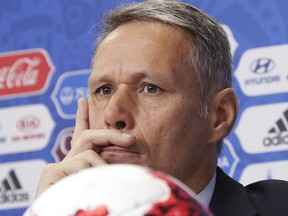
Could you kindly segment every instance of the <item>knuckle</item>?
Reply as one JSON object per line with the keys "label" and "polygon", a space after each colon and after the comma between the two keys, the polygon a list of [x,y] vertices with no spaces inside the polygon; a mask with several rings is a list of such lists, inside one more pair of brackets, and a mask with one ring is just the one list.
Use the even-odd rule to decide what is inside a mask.
{"label": "knuckle", "polygon": [[85,129],[85,131],[84,129],[80,135],[81,136],[88,136],[88,135],[90,131],[90,129]]}
{"label": "knuckle", "polygon": [[89,155],[93,155],[97,153],[93,150],[91,149],[87,149],[89,150],[86,150],[86,153]]}
{"label": "knuckle", "polygon": [[56,165],[58,164],[55,163],[49,163],[45,166],[44,171],[47,171],[54,170]]}

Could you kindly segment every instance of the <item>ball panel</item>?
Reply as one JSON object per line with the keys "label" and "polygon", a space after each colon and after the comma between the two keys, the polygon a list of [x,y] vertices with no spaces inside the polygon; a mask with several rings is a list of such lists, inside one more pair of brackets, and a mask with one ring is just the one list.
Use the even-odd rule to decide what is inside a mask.
{"label": "ball panel", "polygon": [[[87,169],[71,175],[64,178],[52,186],[41,195],[30,207],[23,216],[72,216],[99,216],[110,215],[108,216],[119,215],[132,216],[139,215],[192,215],[209,216],[208,211],[197,201],[193,192],[182,183],[176,179],[161,172],[152,170],[142,166],[127,164],[116,164]],[[198,215],[197,212],[203,212]]]}

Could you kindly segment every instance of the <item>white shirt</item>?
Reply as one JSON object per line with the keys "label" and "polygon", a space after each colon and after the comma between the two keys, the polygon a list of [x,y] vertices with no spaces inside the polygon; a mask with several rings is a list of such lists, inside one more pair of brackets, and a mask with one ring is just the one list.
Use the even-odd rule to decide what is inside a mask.
{"label": "white shirt", "polygon": [[212,196],[215,186],[216,180],[216,171],[214,175],[212,178],[205,188],[200,192],[197,194],[197,198],[208,207],[210,203]]}

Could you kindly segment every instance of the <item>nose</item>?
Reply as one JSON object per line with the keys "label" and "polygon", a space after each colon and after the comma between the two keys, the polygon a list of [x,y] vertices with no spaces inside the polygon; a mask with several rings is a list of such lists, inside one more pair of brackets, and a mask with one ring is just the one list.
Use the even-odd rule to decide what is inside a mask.
{"label": "nose", "polygon": [[133,100],[133,98],[127,91],[117,90],[112,96],[107,106],[106,107],[104,117],[104,122],[107,128],[112,128],[120,130],[128,130],[133,128],[134,124],[133,112],[135,111],[135,104]]}

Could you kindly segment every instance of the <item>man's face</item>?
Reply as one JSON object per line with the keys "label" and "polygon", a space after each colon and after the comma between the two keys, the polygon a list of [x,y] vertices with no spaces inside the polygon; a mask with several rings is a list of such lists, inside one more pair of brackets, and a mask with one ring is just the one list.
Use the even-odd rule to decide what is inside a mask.
{"label": "man's face", "polygon": [[116,144],[102,149],[100,155],[107,163],[128,163],[139,164],[161,170],[174,176],[185,182],[206,162],[203,158],[209,135],[209,121],[199,118],[199,100],[197,78],[193,69],[188,63],[188,58],[191,54],[192,40],[185,32],[172,26],[155,22],[139,22],[122,25],[109,34],[101,44],[94,59],[93,66],[93,71],[89,80],[89,85],[91,92],[91,97],[89,101],[89,123],[91,129],[105,129],[115,128],[136,137],[136,143],[126,149],[118,148]]}

